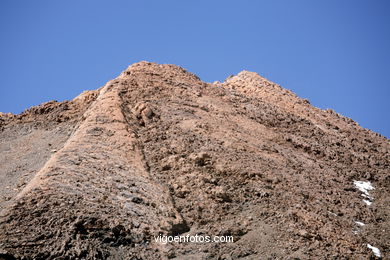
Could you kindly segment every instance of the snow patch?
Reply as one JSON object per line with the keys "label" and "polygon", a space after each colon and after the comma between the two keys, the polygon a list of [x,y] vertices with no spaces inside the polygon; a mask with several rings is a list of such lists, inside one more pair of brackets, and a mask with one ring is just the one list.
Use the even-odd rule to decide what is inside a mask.
{"label": "snow patch", "polygon": [[354,185],[361,191],[366,195],[369,196],[368,190],[369,191],[374,189],[374,188],[371,184],[371,183],[367,181],[368,182],[362,181],[354,181]]}
{"label": "snow patch", "polygon": [[365,226],[365,224],[361,222],[357,221],[355,221],[356,224],[360,226]]}
{"label": "snow patch", "polygon": [[356,181],[356,180],[352,183],[354,183],[355,187],[361,191],[362,192],[362,196],[367,199],[363,199],[363,202],[368,205],[368,206],[372,204],[372,202],[373,198],[370,196],[369,191],[373,190],[374,188],[370,182],[368,181]]}
{"label": "snow patch", "polygon": [[372,202],[368,200],[363,199],[363,201],[367,206],[368,204],[368,206],[372,204]]}
{"label": "snow patch", "polygon": [[370,250],[371,249],[375,256],[380,257],[381,257],[381,253],[379,249],[369,244],[367,244],[367,246]]}

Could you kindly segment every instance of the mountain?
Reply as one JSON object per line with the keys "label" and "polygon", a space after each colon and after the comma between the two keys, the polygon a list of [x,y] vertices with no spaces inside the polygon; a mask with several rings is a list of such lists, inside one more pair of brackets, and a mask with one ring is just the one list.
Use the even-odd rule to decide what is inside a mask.
{"label": "mountain", "polygon": [[[51,101],[29,109],[18,115],[0,113],[0,259],[277,259],[345,259],[390,258],[390,178],[389,174],[390,144],[387,138],[359,126],[356,122],[333,111],[315,108],[306,100],[253,72],[244,71],[221,82],[206,83],[179,66],[140,62],[131,66],[98,90],[87,91],[70,101],[59,102]],[[235,238],[233,243],[162,243],[155,238],[159,236],[222,236]]]}

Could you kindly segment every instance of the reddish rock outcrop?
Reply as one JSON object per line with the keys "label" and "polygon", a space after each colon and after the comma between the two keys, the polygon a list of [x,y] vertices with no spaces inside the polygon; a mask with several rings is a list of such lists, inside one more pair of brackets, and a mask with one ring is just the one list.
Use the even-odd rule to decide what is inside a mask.
{"label": "reddish rock outcrop", "polygon": [[[19,115],[0,114],[0,231],[0,258],[9,259],[281,259],[319,259],[340,258],[363,259],[376,257],[368,244],[378,248],[383,258],[389,258],[390,224],[389,140],[330,110],[322,110],[314,107],[306,100],[253,72],[244,71],[222,83],[204,83],[196,76],[177,66],[142,62],[132,65],[117,77],[98,90],[85,92],[71,101],[59,102],[52,101],[29,109]],[[159,235],[228,235],[234,237],[234,243],[159,243],[153,239]],[[366,199],[353,181],[369,181],[374,188]]]}

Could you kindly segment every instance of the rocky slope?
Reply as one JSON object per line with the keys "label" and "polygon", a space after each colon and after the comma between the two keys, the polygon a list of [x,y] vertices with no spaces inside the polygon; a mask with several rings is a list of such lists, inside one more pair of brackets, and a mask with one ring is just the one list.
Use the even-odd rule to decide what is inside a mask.
{"label": "rocky slope", "polygon": [[[30,109],[19,115],[0,114],[0,259],[281,259],[378,258],[378,253],[367,245],[377,248],[383,258],[388,259],[390,254],[390,213],[389,140],[330,110],[322,110],[311,106],[309,102],[252,72],[244,71],[222,82],[206,83],[178,66],[141,62],[132,65],[119,76],[98,90],[85,92],[72,101],[58,102],[52,101]],[[159,235],[232,235],[235,243],[158,243],[153,237]],[[373,190],[362,190],[361,186],[370,183]]]}

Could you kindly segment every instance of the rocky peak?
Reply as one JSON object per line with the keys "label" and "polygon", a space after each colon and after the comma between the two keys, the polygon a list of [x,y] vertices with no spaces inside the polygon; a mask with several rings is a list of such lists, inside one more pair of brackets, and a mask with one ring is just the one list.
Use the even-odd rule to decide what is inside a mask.
{"label": "rocky peak", "polygon": [[259,75],[258,73],[254,72],[246,71],[244,70],[237,74],[229,77],[225,80],[225,83],[235,84],[244,86],[248,86],[248,85],[260,87],[272,85],[276,84]]}
{"label": "rocky peak", "polygon": [[195,75],[189,72],[183,68],[179,66],[170,64],[159,64],[151,62],[145,61],[140,61],[142,62],[135,63],[131,65],[125,70],[120,74],[119,78],[126,79],[136,75],[140,77],[154,76],[158,76],[163,77],[167,79],[172,79],[179,78],[183,80],[192,81],[200,81],[200,79]]}
{"label": "rocky peak", "polygon": [[[389,140],[332,111],[325,111],[314,107],[304,99],[253,72],[244,71],[220,84],[208,84],[179,66],[140,62],[131,66],[100,89],[83,93],[71,101],[60,102],[52,101],[27,110],[20,115],[0,116],[0,258],[14,259],[196,259],[200,256],[206,259],[257,259],[266,258],[293,259],[340,258],[363,259],[373,257],[372,247],[386,257],[390,232],[386,232],[390,224],[388,203],[390,182],[388,171],[390,163],[390,145]],[[235,243],[158,243],[153,237],[160,235],[200,235],[233,236]]]}

